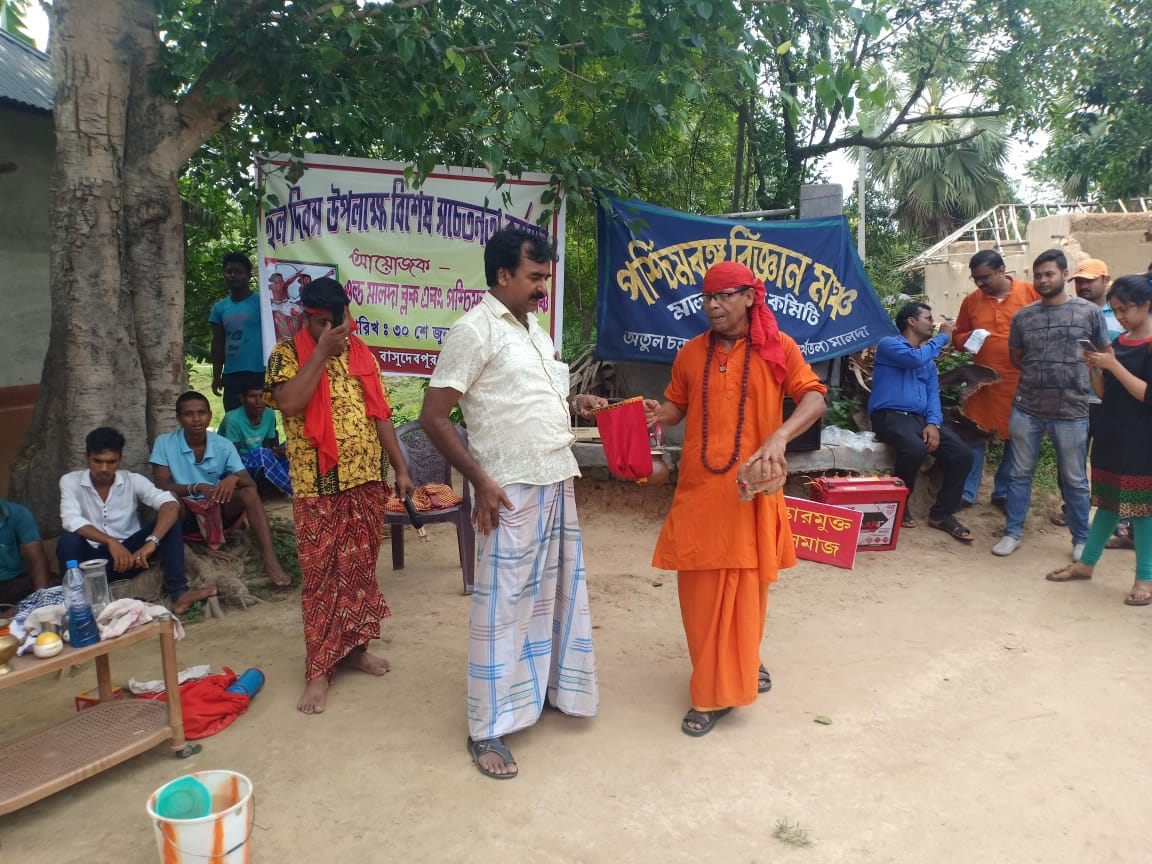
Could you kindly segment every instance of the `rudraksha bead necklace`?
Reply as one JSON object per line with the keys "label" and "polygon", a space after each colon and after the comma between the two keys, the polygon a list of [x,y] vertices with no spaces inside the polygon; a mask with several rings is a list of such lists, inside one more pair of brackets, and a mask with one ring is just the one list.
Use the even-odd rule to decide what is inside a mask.
{"label": "rudraksha bead necklace", "polygon": [[[745,345],[745,354],[743,367],[737,425],[733,453],[727,464],[720,468],[713,467],[708,460],[708,386],[711,367],[717,340],[716,332],[712,332],[710,336],[703,379],[702,428],[701,461],[706,470],[714,474],[723,474],[730,470],[739,459],[745,412],[750,367],[751,349],[749,345]],[[738,344],[746,339],[746,334],[736,338],[732,351]]]}

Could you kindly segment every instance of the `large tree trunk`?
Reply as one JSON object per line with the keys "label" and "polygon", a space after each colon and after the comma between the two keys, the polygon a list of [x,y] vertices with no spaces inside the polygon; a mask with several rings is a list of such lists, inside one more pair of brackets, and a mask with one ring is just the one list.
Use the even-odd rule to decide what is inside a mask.
{"label": "large tree trunk", "polygon": [[103,424],[117,427],[127,438],[123,466],[148,473],[149,444],[157,433],[175,428],[174,403],[186,380],[183,346],[184,247],[177,175],[190,153],[219,126],[187,122],[176,102],[155,88],[159,57],[155,0],[57,0],[53,4],[51,51],[55,92],[54,117],[56,136],[51,258],[52,317],[49,346],[32,425],[12,468],[12,496],[30,505],[45,533],[60,529],[57,479],[66,471],[84,466],[86,432]]}

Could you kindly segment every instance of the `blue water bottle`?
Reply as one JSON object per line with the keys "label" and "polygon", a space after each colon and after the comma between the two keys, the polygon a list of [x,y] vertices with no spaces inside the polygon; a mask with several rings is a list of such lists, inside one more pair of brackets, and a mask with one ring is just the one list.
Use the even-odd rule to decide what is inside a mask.
{"label": "blue water bottle", "polygon": [[75,648],[86,647],[100,642],[100,634],[91,609],[88,603],[85,590],[85,580],[76,560],[68,560],[66,564],[66,572],[64,580],[65,603],[68,615],[68,626],[71,644]]}
{"label": "blue water bottle", "polygon": [[242,693],[251,698],[261,689],[265,681],[265,676],[259,669],[251,668],[240,675],[234,683],[226,689],[229,692]]}

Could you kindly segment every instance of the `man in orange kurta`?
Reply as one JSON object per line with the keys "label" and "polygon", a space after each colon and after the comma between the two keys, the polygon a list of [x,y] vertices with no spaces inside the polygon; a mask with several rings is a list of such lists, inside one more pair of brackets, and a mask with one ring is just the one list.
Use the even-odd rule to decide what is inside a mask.
{"label": "man in orange kurta", "polygon": [[[779,569],[795,566],[796,557],[782,491],[741,502],[736,474],[741,464],[759,455],[773,466],[773,475],[786,472],[785,447],[823,414],[825,388],[804,359],[794,339],[780,332],[764,301],[765,285],[744,265],[724,261],[710,269],[704,279],[703,298],[711,329],[685,344],[676,357],[664,402],[644,401],[649,423],[671,426],[686,418],[682,461],[675,496],[655,550],[653,566],[677,571],[680,606],[693,669],[690,687],[692,707],[682,722],[682,731],[693,736],[705,735],[732,707],[752,704],[757,696],[761,666],[759,658],[769,588]],[[787,422],[783,418],[783,398],[788,394],[798,406]]]}
{"label": "man in orange kurta", "polygon": [[[964,414],[987,432],[1005,442],[1005,450],[994,479],[992,503],[1002,506],[1006,498],[1011,469],[1009,418],[1020,374],[1009,358],[1008,335],[1012,318],[1019,309],[1041,298],[1032,285],[1007,275],[1002,257],[994,250],[982,250],[972,257],[969,265],[972,278],[977,287],[961,304],[952,338],[955,346],[962,351],[975,330],[985,330],[987,334],[981,347],[975,354],[974,363],[994,369],[1001,377],[998,382],[980,388],[965,401]],[[966,481],[962,497],[962,507],[975,503],[983,475],[986,443],[973,444],[973,466]]]}

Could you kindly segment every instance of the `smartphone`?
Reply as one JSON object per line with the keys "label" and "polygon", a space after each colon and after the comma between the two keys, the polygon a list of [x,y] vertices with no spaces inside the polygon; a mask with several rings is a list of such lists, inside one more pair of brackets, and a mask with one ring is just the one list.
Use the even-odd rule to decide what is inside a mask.
{"label": "smartphone", "polygon": [[345,307],[341,305],[332,308],[332,327],[339,327],[343,322]]}
{"label": "smartphone", "polygon": [[1091,353],[1099,353],[1102,349],[1097,348],[1089,339],[1079,339],[1078,342],[1083,351]]}

